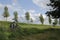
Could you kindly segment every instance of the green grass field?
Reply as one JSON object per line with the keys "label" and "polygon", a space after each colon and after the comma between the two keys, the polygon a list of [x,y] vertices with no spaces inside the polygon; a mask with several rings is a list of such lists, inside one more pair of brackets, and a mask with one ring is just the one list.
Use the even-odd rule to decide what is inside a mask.
{"label": "green grass field", "polygon": [[[23,23],[19,23],[18,25],[23,28],[34,28],[43,29],[54,28],[60,28],[60,26],[57,26],[53,27],[53,25],[47,25],[35,24],[29,24]],[[11,22],[0,21],[0,26],[4,26],[8,28],[9,27]]]}
{"label": "green grass field", "polygon": [[9,27],[11,22],[0,21],[0,40],[60,40],[60,26],[55,26],[54,28],[51,24],[51,27],[50,25],[46,25],[36,24],[30,24],[22,23],[18,23],[19,27],[18,27],[14,29],[12,29]]}

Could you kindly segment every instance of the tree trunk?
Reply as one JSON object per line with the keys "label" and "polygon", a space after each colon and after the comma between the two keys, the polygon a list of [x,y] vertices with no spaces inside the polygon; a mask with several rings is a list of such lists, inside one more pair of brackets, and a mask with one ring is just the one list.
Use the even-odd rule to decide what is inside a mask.
{"label": "tree trunk", "polygon": [[60,24],[60,17],[59,19],[59,26]]}
{"label": "tree trunk", "polygon": [[7,22],[7,17],[6,20]]}

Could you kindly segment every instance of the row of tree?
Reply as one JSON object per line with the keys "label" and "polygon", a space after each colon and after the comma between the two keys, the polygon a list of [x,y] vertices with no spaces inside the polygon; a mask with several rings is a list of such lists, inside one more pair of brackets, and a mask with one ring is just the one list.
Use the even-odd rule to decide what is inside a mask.
{"label": "row of tree", "polygon": [[[10,15],[8,9],[7,5],[6,7],[5,5],[3,16],[6,20],[7,22],[7,19]],[[14,13],[14,20],[17,21],[19,20],[17,20],[18,18],[18,14],[16,10]]]}
{"label": "row of tree", "polygon": [[[8,7],[6,6],[5,5],[3,16],[6,20],[7,22],[7,19],[10,15],[8,11]],[[25,15],[25,17],[28,23],[29,23],[29,21],[30,19],[32,23],[34,21],[32,20],[34,19],[30,18],[30,16],[29,12],[26,12]],[[17,23],[18,21],[18,15],[17,11],[14,12],[14,16],[13,21],[14,19]],[[39,22],[40,20],[41,24],[44,24],[44,19],[42,13],[39,17]],[[49,24],[53,23],[52,22],[51,17],[49,15],[48,18]],[[55,23],[57,24],[57,19],[55,19]]]}

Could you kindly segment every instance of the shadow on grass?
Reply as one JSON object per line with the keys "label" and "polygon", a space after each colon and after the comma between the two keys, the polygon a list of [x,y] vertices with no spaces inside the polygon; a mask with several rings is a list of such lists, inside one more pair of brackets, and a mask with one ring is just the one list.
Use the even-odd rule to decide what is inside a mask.
{"label": "shadow on grass", "polygon": [[[27,37],[28,38],[30,36],[30,39],[32,36],[33,35],[33,37],[35,37],[35,35],[37,35],[35,39],[37,40],[40,40],[40,39],[36,39],[39,36],[39,37],[42,37],[42,39],[41,40],[60,40],[60,29],[50,28],[48,29],[41,30],[36,28],[21,28],[21,27],[16,28],[12,30],[9,28],[7,29],[3,27],[0,27],[0,40],[23,40],[24,39],[26,40],[26,38],[25,37]],[[45,36],[47,35],[47,38],[43,38]],[[42,35],[42,36],[39,36],[39,35]],[[38,34],[40,34],[38,35]]]}

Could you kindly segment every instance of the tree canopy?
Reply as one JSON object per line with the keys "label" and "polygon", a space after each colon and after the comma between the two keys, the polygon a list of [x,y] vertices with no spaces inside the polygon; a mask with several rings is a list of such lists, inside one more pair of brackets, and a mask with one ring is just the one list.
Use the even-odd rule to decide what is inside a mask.
{"label": "tree canopy", "polygon": [[6,6],[5,5],[4,10],[3,17],[5,17],[7,21],[7,17],[9,17],[10,16],[8,11],[8,7]]}
{"label": "tree canopy", "polygon": [[16,10],[14,13],[14,19],[17,23],[18,21],[18,14]]}
{"label": "tree canopy", "polygon": [[52,18],[60,18],[60,0],[50,0],[50,4],[47,5],[50,6],[54,9],[46,12],[48,13],[46,13],[49,17],[51,14]]}
{"label": "tree canopy", "polygon": [[25,18],[26,16],[26,20],[29,20],[30,19],[30,15],[29,12],[26,12],[25,16],[26,14]]}
{"label": "tree canopy", "polygon": [[41,23],[43,24],[44,23],[44,19],[42,13],[39,17]]}

